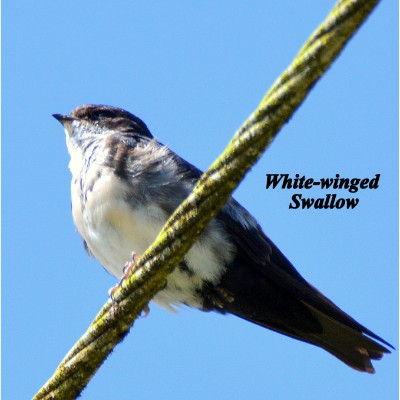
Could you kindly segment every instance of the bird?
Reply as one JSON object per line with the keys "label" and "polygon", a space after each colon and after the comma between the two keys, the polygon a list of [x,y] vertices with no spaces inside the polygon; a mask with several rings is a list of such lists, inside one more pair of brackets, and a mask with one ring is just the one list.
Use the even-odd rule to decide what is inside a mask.
{"label": "bird", "polygon": [[[343,311],[311,284],[307,282],[266,234],[253,216],[232,197],[231,197],[189,250],[180,264],[176,266],[163,287],[152,299],[154,303],[171,311],[183,305],[203,311],[214,311],[221,314],[230,314],[287,336],[322,348],[355,370],[370,373],[375,373],[371,360],[379,360],[394,347]],[[76,107],[69,115],[52,114],[64,126],[67,147],[70,157],[72,216],[76,227],[83,240],[87,252],[96,258],[104,268],[119,279],[123,278],[126,261],[134,254],[142,254],[150,246],[169,217],[192,190],[202,172],[156,139],[142,120],[124,109],[112,106],[88,104]]]}

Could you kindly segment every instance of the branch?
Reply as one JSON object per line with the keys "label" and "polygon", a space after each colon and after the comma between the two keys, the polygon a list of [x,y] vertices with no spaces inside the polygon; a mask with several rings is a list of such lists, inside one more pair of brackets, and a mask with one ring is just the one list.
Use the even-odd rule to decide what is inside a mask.
{"label": "branch", "polygon": [[115,292],[112,300],[108,300],[88,329],[66,356],[53,375],[33,399],[74,399],[79,395],[93,375],[113,349],[128,333],[133,323],[146,305],[163,286],[168,276],[199,236],[212,218],[216,216],[245,175],[275,137],[282,126],[300,105],[320,76],[324,73],[375,6],[379,0],[339,0],[327,18],[307,42],[287,70],[279,77],[255,111],[236,133],[224,152],[202,176],[193,191],[169,219],[151,247],[137,260],[137,267]]}

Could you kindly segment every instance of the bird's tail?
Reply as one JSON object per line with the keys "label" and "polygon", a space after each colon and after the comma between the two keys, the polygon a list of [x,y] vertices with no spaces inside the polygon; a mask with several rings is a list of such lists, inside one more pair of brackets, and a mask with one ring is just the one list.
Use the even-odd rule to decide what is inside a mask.
{"label": "bird's tail", "polygon": [[217,287],[212,289],[208,296],[212,301],[204,309],[212,309],[224,313],[229,313],[264,327],[294,338],[317,346],[327,351],[351,367],[359,371],[375,373],[371,360],[380,360],[384,354],[390,353],[387,347],[395,349],[386,341],[348,315],[302,277],[278,249],[269,241],[271,248],[268,260],[263,262],[252,262],[252,258],[243,257],[242,252],[237,255],[236,263],[232,266],[229,272],[224,275]]}
{"label": "bird's tail", "polygon": [[[356,370],[373,374],[375,371],[372,365],[372,360],[380,360],[384,354],[390,353],[389,349],[383,346],[394,348],[384,340],[354,320],[330,302],[330,305],[335,307],[336,314],[340,314],[341,318],[318,309],[306,302],[297,300],[297,311],[302,317],[298,320],[294,319],[292,314],[288,318],[282,313],[279,318],[266,317],[257,307],[257,311],[241,308],[232,307],[232,303],[226,307],[226,311],[256,324],[273,330],[288,336],[317,346],[327,351],[349,366]],[[377,342],[382,342],[384,346]]]}
{"label": "bird's tail", "polygon": [[310,312],[322,327],[322,331],[318,332],[306,331],[298,331],[292,327],[288,330],[266,324],[259,320],[243,317],[243,315],[235,314],[238,316],[249,321],[291,337],[317,346],[327,351],[349,366],[356,370],[373,374],[375,370],[372,364],[372,360],[380,360],[384,354],[391,353],[387,348],[355,329],[346,325],[331,317],[308,305]]}
{"label": "bird's tail", "polygon": [[300,337],[299,338],[316,345],[326,350],[349,366],[357,370],[370,373],[374,373],[375,371],[370,360],[378,360],[382,358],[384,354],[391,352],[389,350],[372,339],[355,329],[345,325],[335,319],[308,305],[311,313],[319,322],[322,327],[322,333],[307,333],[304,338]]}

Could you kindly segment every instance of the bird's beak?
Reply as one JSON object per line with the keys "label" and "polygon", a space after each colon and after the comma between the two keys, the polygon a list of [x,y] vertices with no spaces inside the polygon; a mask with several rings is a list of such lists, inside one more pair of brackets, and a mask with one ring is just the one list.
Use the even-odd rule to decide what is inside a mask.
{"label": "bird's beak", "polygon": [[68,123],[71,123],[75,118],[72,117],[67,115],[57,114],[52,114],[52,116],[56,119],[64,126]]}

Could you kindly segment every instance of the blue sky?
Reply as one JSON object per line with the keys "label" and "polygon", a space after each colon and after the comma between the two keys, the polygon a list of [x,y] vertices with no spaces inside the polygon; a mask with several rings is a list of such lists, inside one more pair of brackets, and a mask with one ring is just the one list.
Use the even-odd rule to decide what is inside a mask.
{"label": "blue sky", "polygon": [[[221,152],[235,131],[256,107],[266,91],[332,7],[334,1],[219,1],[186,2],[88,1],[3,1],[2,209],[2,399],[30,399],[53,372],[59,362],[84,331],[107,298],[107,290],[117,282],[96,261],[87,257],[71,219],[68,160],[63,130],[50,114],[69,112],[78,105],[88,103],[108,104],[123,107],[144,119],[155,136],[192,163],[205,170]],[[382,2],[235,192],[235,196],[258,220],[265,231],[305,277],[351,315],[398,348],[398,11],[396,1]],[[128,337],[119,345],[83,393],[83,399],[267,399],[304,399],[397,399],[398,351],[375,363],[375,376],[355,372],[324,351],[290,339],[236,318],[184,309],[176,316],[153,305],[149,317],[138,320]],[[317,179],[336,176],[366,178],[381,174],[379,189],[356,192],[335,191],[341,197],[359,197],[359,205],[353,210],[288,210],[293,190],[265,190],[265,173],[296,173]],[[326,192],[317,189],[300,192],[307,197],[324,197]]]}

